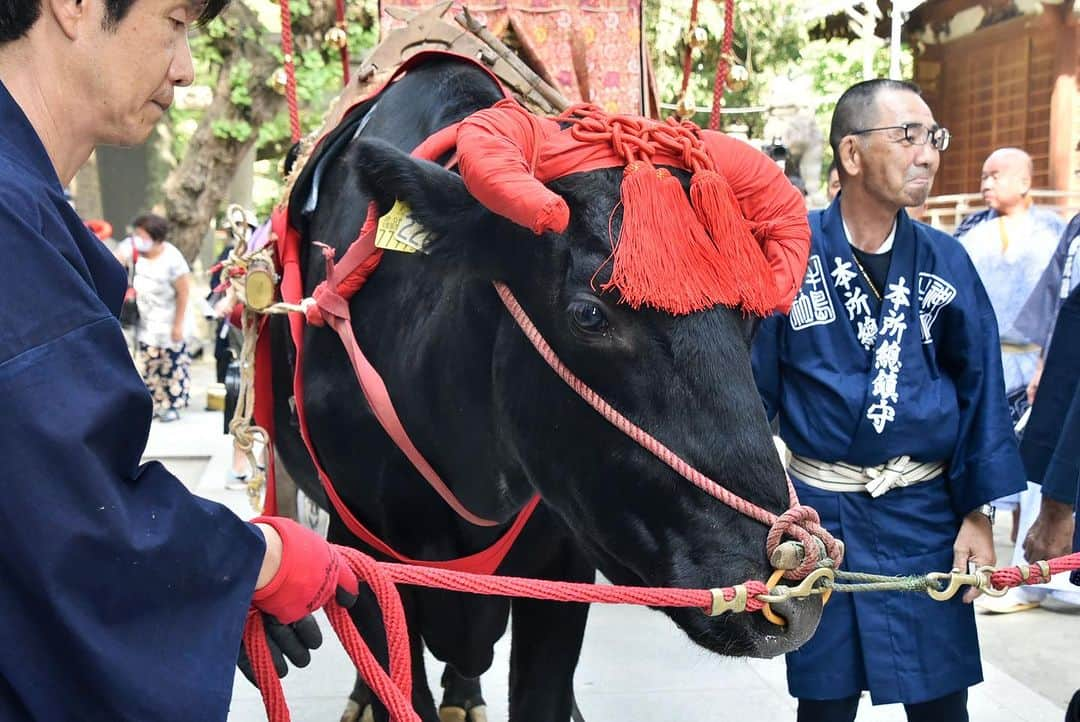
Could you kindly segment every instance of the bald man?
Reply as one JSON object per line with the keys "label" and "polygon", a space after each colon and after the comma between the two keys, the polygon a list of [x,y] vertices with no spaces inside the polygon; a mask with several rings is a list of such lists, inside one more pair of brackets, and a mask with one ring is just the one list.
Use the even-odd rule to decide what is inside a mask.
{"label": "bald man", "polygon": [[[988,293],[996,315],[1001,342],[1005,389],[1015,424],[1029,406],[1026,390],[1037,370],[1045,335],[1028,333],[1017,328],[1016,320],[1053,256],[1065,224],[1058,214],[1032,205],[1030,194],[1033,171],[1031,156],[1019,148],[1001,148],[991,153],[984,163],[981,178],[981,193],[988,208],[965,219],[955,234],[970,256]],[[983,611],[1007,613],[1038,607],[1040,596],[1026,592],[1014,592],[1002,598],[979,600],[978,607]],[[1039,509],[1038,486],[1033,484],[1019,496],[998,500],[997,507],[1015,509],[1019,503],[1022,526],[1030,526],[1026,512]],[[1017,563],[1024,560],[1017,544]],[[1027,530],[1020,529],[1020,540]]]}

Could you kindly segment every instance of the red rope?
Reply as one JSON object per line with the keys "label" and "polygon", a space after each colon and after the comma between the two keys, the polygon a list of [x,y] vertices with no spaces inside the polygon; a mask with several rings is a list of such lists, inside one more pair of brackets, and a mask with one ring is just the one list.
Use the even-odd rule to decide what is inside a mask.
{"label": "red rope", "polygon": [[733,43],[734,0],[725,0],[724,30],[720,58],[717,67],[712,110],[709,122],[709,130],[718,130],[720,123],[720,109],[723,103],[724,86],[730,69],[730,60]]}
{"label": "red rope", "polygon": [[286,78],[286,97],[289,115],[289,121],[292,143],[300,141],[302,135],[299,116],[293,37],[291,23],[291,12],[288,0],[280,0],[281,30],[281,40]]}
{"label": "red rope", "polygon": [[698,15],[698,4],[699,0],[692,0],[689,24],[690,33],[687,38],[683,61],[683,75],[679,98],[681,100],[686,95],[690,78],[693,48],[692,43],[693,33],[697,25]]}
{"label": "red rope", "polygon": [[[330,545],[362,582],[372,588],[382,613],[389,652],[389,674],[378,661],[355,627],[347,611],[332,601],[325,610],[335,632],[366,684],[389,711],[392,722],[419,722],[420,718],[411,705],[412,676],[408,630],[397,584],[401,584],[489,595],[520,597],[560,602],[622,604],[657,607],[697,608],[710,612],[714,603],[712,590],[625,587],[479,575],[426,567],[378,562],[354,548]],[[288,722],[291,718],[266,641],[261,615],[251,609],[244,630],[244,643],[270,722]],[[759,611],[765,604],[756,597],[769,591],[762,581],[750,581],[745,584],[747,596],[746,611]],[[720,590],[725,600],[730,602],[736,595],[736,588],[728,587]]]}
{"label": "red rope", "polygon": [[350,82],[350,70],[349,51],[347,39],[347,28],[345,0],[336,0],[336,26],[346,33],[346,40],[340,49],[340,53],[342,65],[343,81],[343,87],[347,87]]}
{"label": "red rope", "polygon": [[[1080,553],[1074,553],[1066,556],[1055,558],[1045,562],[1028,565],[1022,565],[1004,568],[994,572],[991,576],[991,584],[997,589],[1002,589],[1034,584],[1041,584],[1049,582],[1052,576],[1062,572],[1080,569]],[[1046,565],[1045,569],[1048,573],[1044,574],[1042,564]]]}
{"label": "red rope", "polygon": [[[389,652],[389,675],[378,661],[356,629],[347,611],[333,601],[325,608],[331,624],[365,682],[389,711],[392,722],[419,722],[419,716],[411,706],[412,677],[408,630],[397,584],[403,584],[471,593],[579,603],[628,604],[643,606],[711,609],[713,598],[711,590],[651,588],[597,585],[520,578],[477,575],[432,568],[379,562],[355,549],[331,545],[361,582],[372,588],[383,615]],[[244,643],[270,722],[288,722],[291,718],[267,644],[260,613],[250,610],[244,632]],[[996,588],[1045,583],[1050,577],[1039,572],[1025,576],[1021,567],[1010,567],[993,572],[991,580]],[[768,592],[766,585],[758,580],[745,583],[747,594],[746,611],[759,611],[764,605],[757,597]],[[1050,575],[1080,568],[1080,552],[1045,562]],[[725,600],[731,601],[737,593],[733,587],[721,589]],[[1030,565],[1029,569],[1034,573],[1040,565]]]}

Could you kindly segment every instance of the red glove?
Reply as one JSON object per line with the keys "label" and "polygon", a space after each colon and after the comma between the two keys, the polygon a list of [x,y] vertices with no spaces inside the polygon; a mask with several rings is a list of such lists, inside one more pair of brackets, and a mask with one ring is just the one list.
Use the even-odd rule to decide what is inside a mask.
{"label": "red glove", "polygon": [[284,624],[292,624],[326,605],[337,592],[339,603],[349,607],[358,595],[358,581],[343,559],[321,536],[292,520],[280,517],[257,517],[251,523],[271,525],[279,534],[282,544],[282,557],[279,569],[268,584],[253,594],[253,606]]}

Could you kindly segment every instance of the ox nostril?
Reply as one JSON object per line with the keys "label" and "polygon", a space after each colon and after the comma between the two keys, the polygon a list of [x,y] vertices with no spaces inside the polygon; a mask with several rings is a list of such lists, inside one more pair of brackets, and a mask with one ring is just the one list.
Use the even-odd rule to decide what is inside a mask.
{"label": "ox nostril", "polygon": [[808,640],[816,629],[822,610],[821,596],[816,595],[808,598],[792,598],[771,604],[772,612],[785,621],[785,625],[776,631],[788,637],[797,647]]}

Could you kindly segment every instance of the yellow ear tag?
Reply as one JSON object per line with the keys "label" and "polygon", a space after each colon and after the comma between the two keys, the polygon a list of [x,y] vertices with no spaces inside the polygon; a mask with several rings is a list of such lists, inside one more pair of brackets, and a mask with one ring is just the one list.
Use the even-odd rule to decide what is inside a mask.
{"label": "yellow ear tag", "polygon": [[391,210],[379,219],[376,235],[375,246],[382,249],[407,253],[422,252],[432,235],[411,216],[411,208],[401,200],[397,200]]}

